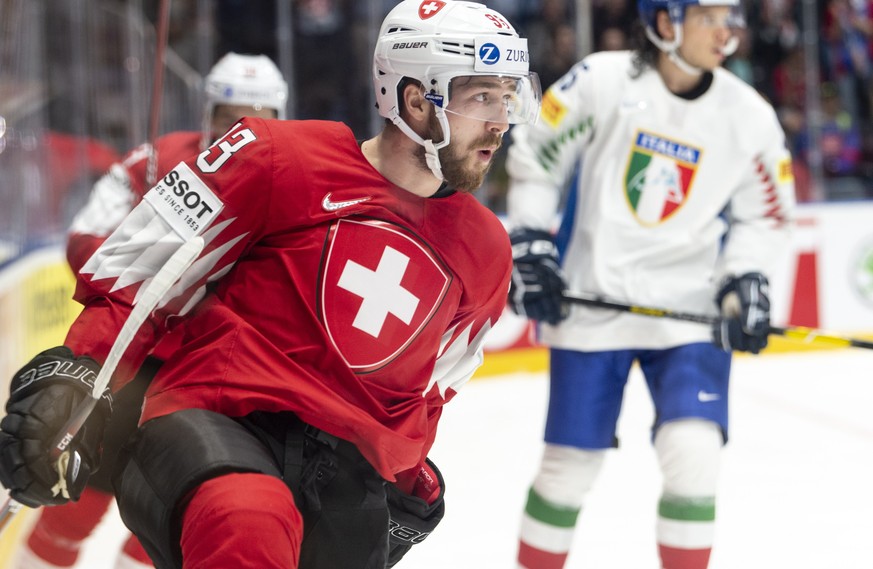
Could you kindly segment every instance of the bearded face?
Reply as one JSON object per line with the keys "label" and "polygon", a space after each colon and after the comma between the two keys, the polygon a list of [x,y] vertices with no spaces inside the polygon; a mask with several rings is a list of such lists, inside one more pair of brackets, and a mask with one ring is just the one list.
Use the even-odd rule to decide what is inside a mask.
{"label": "bearded face", "polygon": [[[493,156],[502,143],[502,133],[488,131],[482,132],[483,121],[454,117],[450,122],[463,123],[472,127],[467,129],[459,128],[452,129],[451,143],[438,151],[443,176],[447,184],[458,191],[471,192],[480,187],[493,163]],[[437,118],[433,113],[429,120],[427,137],[436,142],[443,140],[443,133]],[[419,147],[416,152],[423,168],[427,170],[424,147]],[[477,132],[475,138],[468,133]]]}

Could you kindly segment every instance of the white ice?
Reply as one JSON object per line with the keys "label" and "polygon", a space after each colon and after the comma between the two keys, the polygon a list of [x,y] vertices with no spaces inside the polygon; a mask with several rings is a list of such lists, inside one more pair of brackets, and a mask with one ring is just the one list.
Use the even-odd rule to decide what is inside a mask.
{"label": "white ice", "polygon": [[[709,569],[870,569],[873,560],[873,351],[844,350],[735,358],[731,392],[731,440],[726,448],[717,507],[716,543]],[[447,479],[447,517],[432,536],[412,550],[397,568],[422,569],[515,569],[517,531],[527,489],[538,465],[548,388],[545,373],[481,378],[472,382],[446,407],[432,455]],[[649,436],[653,415],[641,375],[632,373],[619,426],[621,449],[612,452],[581,516],[567,569],[658,569],[653,527],[660,480]],[[115,515],[106,519],[76,568],[107,569],[125,533]]]}

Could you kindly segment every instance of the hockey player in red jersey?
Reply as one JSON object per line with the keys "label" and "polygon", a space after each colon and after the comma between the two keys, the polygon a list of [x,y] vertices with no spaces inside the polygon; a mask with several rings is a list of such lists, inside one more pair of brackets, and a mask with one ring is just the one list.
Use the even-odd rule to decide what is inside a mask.
{"label": "hockey player in red jersey", "polygon": [[390,567],[434,529],[444,512],[442,477],[428,457],[442,408],[481,364],[484,337],[502,313],[512,269],[508,238],[499,220],[469,193],[480,185],[510,124],[535,119],[539,108],[539,84],[528,68],[527,43],[500,14],[478,3],[444,0],[406,0],[387,14],[376,43],[373,74],[378,108],[387,125],[376,137],[359,143],[345,124],[320,121],[242,120],[206,151],[181,163],[162,178],[81,269],[76,297],[86,305],[61,347],[42,353],[15,375],[0,438],[0,479],[16,500],[29,505],[56,503],[81,492],[82,480],[94,468],[109,404],[100,403],[71,445],[76,468],[49,464],[46,446],[88,390],[82,380],[103,361],[143,286],[184,242],[202,236],[207,245],[131,343],[112,381],[117,391],[167,329],[181,342],[148,387],[140,426],[113,478],[122,517],[159,567],[226,568],[230,567],[350,569]]}
{"label": "hockey player in red jersey", "polygon": [[[144,144],[130,152],[95,184],[87,205],[76,215],[69,232],[67,246],[67,259],[74,271],[78,271],[152,186],[146,173],[153,155],[156,160],[156,172],[161,177],[171,170],[180,160],[200,153],[244,116],[285,119],[288,89],[280,71],[267,56],[228,53],[217,62],[205,79],[204,92],[206,101],[202,131],[179,131],[160,136],[153,145]],[[50,569],[73,566],[77,562],[83,542],[97,526],[113,500],[110,475],[120,448],[136,429],[146,387],[161,364],[176,348],[176,342],[167,337],[152,353],[130,384],[115,396],[112,420],[108,426],[102,454],[102,467],[88,482],[88,486],[78,501],[61,507],[43,509],[14,563],[15,569]],[[115,569],[133,569],[152,566],[151,560],[132,535],[125,543],[115,565]]]}

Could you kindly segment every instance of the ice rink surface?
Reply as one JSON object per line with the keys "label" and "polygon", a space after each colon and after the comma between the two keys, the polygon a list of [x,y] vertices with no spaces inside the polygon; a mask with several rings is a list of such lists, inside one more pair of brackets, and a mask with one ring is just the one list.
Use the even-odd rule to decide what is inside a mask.
{"label": "ice rink surface", "polygon": [[[868,569],[873,567],[873,350],[839,350],[735,358],[731,391],[730,442],[726,448],[717,507],[716,541],[709,569]],[[429,540],[414,548],[397,568],[420,569],[514,569],[517,531],[526,493],[538,464],[548,391],[545,373],[509,375],[473,380],[446,408],[432,456],[447,479],[447,516]],[[654,528],[660,479],[649,437],[653,415],[641,375],[635,370],[627,388],[625,407],[619,422],[620,450],[612,451],[580,519],[568,569],[658,569]],[[88,546],[76,569],[109,569],[124,532],[116,517],[108,517]]]}

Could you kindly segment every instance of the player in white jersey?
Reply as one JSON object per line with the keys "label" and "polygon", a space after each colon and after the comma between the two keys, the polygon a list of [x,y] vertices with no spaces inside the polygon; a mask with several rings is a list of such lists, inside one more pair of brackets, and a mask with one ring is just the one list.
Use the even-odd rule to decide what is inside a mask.
{"label": "player in white jersey", "polygon": [[[517,311],[543,323],[541,336],[551,351],[549,403],[543,460],[531,488],[522,521],[518,566],[530,569],[563,568],[586,495],[601,468],[606,450],[617,446],[616,425],[629,372],[635,361],[644,373],[656,411],[652,434],[663,477],[657,527],[659,552],[664,569],[705,569],[712,546],[719,454],[727,438],[728,384],[732,350],[757,353],[766,346],[769,326],[768,271],[786,246],[795,203],[790,157],[774,110],[760,95],[720,65],[736,46],[735,28],[743,23],[738,0],[639,0],[645,34],[634,52],[600,52],[583,59],[545,94],[540,121],[515,130],[507,164],[511,179],[508,206],[515,266],[509,304]],[[717,327],[562,303],[564,290],[597,294],[628,303],[723,316]],[[552,234],[563,189],[572,185],[559,231]]]}

